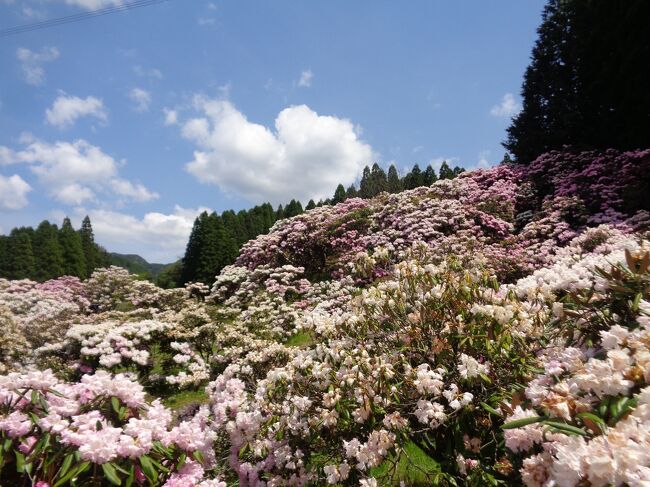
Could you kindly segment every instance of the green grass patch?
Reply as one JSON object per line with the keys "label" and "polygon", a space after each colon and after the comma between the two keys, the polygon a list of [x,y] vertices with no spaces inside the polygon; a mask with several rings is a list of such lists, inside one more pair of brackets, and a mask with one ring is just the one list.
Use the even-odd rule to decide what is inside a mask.
{"label": "green grass patch", "polygon": [[301,331],[288,338],[285,344],[286,346],[304,348],[308,347],[314,343],[313,337],[310,333],[305,331]]}
{"label": "green grass patch", "polygon": [[401,482],[410,487],[421,487],[434,485],[434,482],[439,479],[440,469],[439,464],[425,453],[422,449],[412,442],[408,442],[404,447],[397,459],[393,458],[385,461],[377,467],[370,471],[371,475],[374,476],[382,487],[399,487]]}
{"label": "green grass patch", "polygon": [[197,403],[202,404],[206,404],[208,401],[208,397],[203,389],[191,391],[182,391],[163,399],[163,404],[174,411],[178,410],[188,405]]}

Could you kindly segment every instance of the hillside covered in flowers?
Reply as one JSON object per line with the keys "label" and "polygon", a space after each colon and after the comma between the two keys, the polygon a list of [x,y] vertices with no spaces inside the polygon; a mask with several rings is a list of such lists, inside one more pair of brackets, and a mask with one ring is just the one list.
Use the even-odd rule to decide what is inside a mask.
{"label": "hillside covered in flowers", "polygon": [[277,222],[270,232],[246,243],[235,263],[216,276],[212,286],[190,283],[184,288],[165,290],[115,267],[98,270],[86,281],[68,277],[44,282],[0,280],[0,485],[49,487],[105,485],[186,487],[338,485],[383,486],[417,485],[640,486],[650,483],[650,211],[647,195],[650,151],[550,152],[527,166],[505,164],[396,194],[383,193],[372,199],[350,199]]}

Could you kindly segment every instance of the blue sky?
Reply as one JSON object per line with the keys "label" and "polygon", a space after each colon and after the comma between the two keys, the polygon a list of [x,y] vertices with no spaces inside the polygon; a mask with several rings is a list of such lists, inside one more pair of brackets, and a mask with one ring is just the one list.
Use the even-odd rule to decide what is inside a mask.
{"label": "blue sky", "polygon": [[[347,184],[357,179],[363,166],[376,161],[385,167],[394,162],[401,171],[417,162],[421,167],[447,159],[468,169],[499,163],[504,151],[500,145],[511,117],[520,107],[519,92],[545,2],[535,0],[471,1],[329,1],[325,2],[172,0],[161,4],[0,39],[0,233],[21,225],[34,225],[46,218],[57,223],[67,214],[77,226],[85,214],[90,214],[98,242],[112,251],[138,253],[151,261],[170,262],[181,256],[195,215],[202,210],[242,209],[268,200],[276,204],[298,197],[303,201],[332,194],[338,181]],[[0,29],[129,2],[122,0],[0,0]]]}

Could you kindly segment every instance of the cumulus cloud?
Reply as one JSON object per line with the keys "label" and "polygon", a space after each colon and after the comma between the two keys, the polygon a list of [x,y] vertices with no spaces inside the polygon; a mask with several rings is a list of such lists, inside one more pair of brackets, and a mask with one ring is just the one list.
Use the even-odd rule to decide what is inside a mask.
{"label": "cumulus cloud", "polygon": [[303,70],[298,81],[298,86],[301,87],[309,87],[311,86],[311,82],[313,78],[313,72],[309,69],[307,70]]}
{"label": "cumulus cloud", "polygon": [[64,0],[67,5],[77,6],[83,8],[87,10],[94,10],[108,7],[119,6],[125,4],[125,0]]}
{"label": "cumulus cloud", "polygon": [[140,65],[135,65],[133,68],[134,73],[139,77],[150,78],[159,80],[163,78],[162,72],[158,69],[154,68],[147,69]]}
{"label": "cumulus cloud", "polygon": [[510,117],[520,112],[522,108],[519,102],[517,101],[512,93],[506,93],[499,104],[493,106],[490,111],[490,115],[497,117]]}
{"label": "cumulus cloud", "polygon": [[345,119],[320,115],[305,105],[293,106],[282,110],[276,118],[274,131],[262,125],[251,122],[229,101],[196,97],[195,107],[204,115],[182,123],[182,134],[198,146],[192,161],[186,165],[186,169],[202,182],[215,184],[223,190],[237,193],[254,202],[269,201],[273,203],[285,202],[289,196],[305,200],[329,197],[339,183],[346,185],[353,183],[362,170],[373,158],[372,148],[360,139],[353,123]]}
{"label": "cumulus cloud", "polygon": [[166,126],[175,125],[178,121],[178,114],[176,110],[165,108],[163,108],[163,112],[165,116],[165,119],[164,123]]}
{"label": "cumulus cloud", "polygon": [[64,93],[57,97],[51,108],[46,110],[46,119],[48,123],[59,128],[66,128],[74,124],[79,117],[92,116],[103,122],[107,122],[107,115],[102,100],[92,96],[83,99],[75,96],[69,96]]}
{"label": "cumulus cloud", "polygon": [[17,58],[20,62],[24,80],[29,84],[34,86],[38,86],[43,84],[45,80],[45,71],[43,65],[48,62],[56,60],[61,55],[56,47],[43,47],[38,53],[22,47],[17,49],[16,54]]}
{"label": "cumulus cloud", "polygon": [[0,209],[7,210],[18,210],[28,205],[27,195],[32,189],[29,184],[22,179],[19,175],[13,175],[9,177],[6,177],[0,174]]}
{"label": "cumulus cloud", "polygon": [[139,112],[143,112],[148,111],[151,101],[151,96],[149,92],[143,89],[139,88],[134,88],[129,92],[129,97],[135,104],[134,109]]}
{"label": "cumulus cloud", "polygon": [[136,201],[146,201],[157,198],[158,194],[150,191],[140,184],[133,184],[118,177],[118,163],[99,148],[81,139],[73,142],[56,142],[52,144],[28,137],[23,137],[23,143],[27,144],[23,150],[16,151],[0,146],[0,157],[4,158],[6,163],[24,163],[29,165],[31,170],[53,198],[65,204],[76,205],[95,200],[98,192],[107,192]]}
{"label": "cumulus cloud", "polygon": [[97,241],[114,251],[132,253],[136,252],[151,262],[170,262],[179,258],[183,255],[195,218],[203,211],[212,212],[209,208],[202,207],[194,209],[183,208],[177,205],[172,213],[168,214],[156,212],[147,213],[141,218],[127,214],[113,211],[97,209],[88,212],[93,224],[93,228]]}

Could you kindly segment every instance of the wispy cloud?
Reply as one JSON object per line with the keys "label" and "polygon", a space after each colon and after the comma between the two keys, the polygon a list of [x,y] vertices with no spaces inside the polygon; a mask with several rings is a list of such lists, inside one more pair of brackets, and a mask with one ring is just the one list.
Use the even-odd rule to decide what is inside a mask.
{"label": "wispy cloud", "polygon": [[309,69],[302,71],[300,77],[298,81],[298,86],[301,87],[310,87],[311,85],[312,80],[314,76],[313,72]]}
{"label": "wispy cloud", "polygon": [[497,117],[510,117],[520,112],[522,108],[520,103],[517,101],[512,93],[506,93],[499,104],[493,106],[490,111],[490,115]]}
{"label": "wispy cloud", "polygon": [[151,103],[151,95],[148,91],[137,87],[132,89],[129,93],[129,97],[134,103],[134,110],[138,112],[144,112],[148,111]]}
{"label": "wispy cloud", "polygon": [[59,50],[55,47],[49,47],[45,46],[38,53],[27,48],[18,48],[16,52],[17,59],[20,61],[24,79],[29,85],[38,86],[43,84],[45,80],[45,71],[43,65],[48,62],[56,60],[60,55]]}

